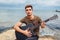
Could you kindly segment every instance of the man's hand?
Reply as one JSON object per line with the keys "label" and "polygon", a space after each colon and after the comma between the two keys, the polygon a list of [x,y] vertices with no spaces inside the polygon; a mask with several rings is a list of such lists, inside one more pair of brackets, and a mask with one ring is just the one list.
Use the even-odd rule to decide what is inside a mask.
{"label": "man's hand", "polygon": [[28,28],[26,31],[25,29],[23,34],[27,36],[27,37],[31,37],[32,35],[31,30],[30,32]]}
{"label": "man's hand", "polygon": [[41,23],[41,28],[45,28],[45,24],[46,25],[44,21]]}

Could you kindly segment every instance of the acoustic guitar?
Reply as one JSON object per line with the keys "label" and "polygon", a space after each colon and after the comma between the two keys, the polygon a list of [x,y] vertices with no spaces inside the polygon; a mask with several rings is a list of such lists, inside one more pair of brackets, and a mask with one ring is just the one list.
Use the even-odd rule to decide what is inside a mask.
{"label": "acoustic guitar", "polygon": [[[23,30],[25,30],[29,28],[30,32],[31,30],[32,36],[32,37],[35,36],[35,31],[33,31],[37,28],[39,28],[40,24],[39,24],[36,26],[35,26],[31,23],[25,26],[19,27]],[[26,40],[28,37],[23,34],[19,32],[15,31],[16,37],[18,39],[22,40]],[[49,22],[47,21],[53,20],[59,17],[57,15],[53,15],[53,16],[45,20],[44,22]]]}

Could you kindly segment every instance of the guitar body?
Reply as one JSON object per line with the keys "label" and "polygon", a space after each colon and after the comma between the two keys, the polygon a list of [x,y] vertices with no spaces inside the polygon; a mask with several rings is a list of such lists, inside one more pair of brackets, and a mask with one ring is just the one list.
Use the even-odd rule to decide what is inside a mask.
{"label": "guitar body", "polygon": [[[19,32],[15,31],[15,33],[17,40],[24,40],[28,39],[28,37],[23,34]],[[25,26],[19,27],[23,30],[27,30],[26,29],[34,27],[32,23],[30,24],[29,24]],[[36,40],[38,39],[38,36],[37,35],[33,35],[36,33],[32,30],[31,29],[32,37],[31,38],[35,37],[34,40]],[[33,40],[32,38],[31,40]],[[35,39],[35,38],[36,38],[37,39]],[[30,40],[31,39],[29,39],[29,40]]]}

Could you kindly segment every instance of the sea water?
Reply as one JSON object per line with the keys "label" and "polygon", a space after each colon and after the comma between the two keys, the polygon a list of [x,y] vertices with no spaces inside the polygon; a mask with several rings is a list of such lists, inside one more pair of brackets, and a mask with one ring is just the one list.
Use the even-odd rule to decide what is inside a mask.
{"label": "sea water", "polygon": [[[40,30],[41,35],[45,35],[49,34],[47,35],[51,34],[53,35],[57,32],[58,32],[60,36],[60,12],[56,12],[55,10],[33,10],[33,14],[39,16],[43,21],[53,16],[54,15],[58,15],[58,18],[54,20],[48,21],[46,24],[46,28],[42,30]],[[0,31],[6,30],[7,28],[12,27],[14,27],[12,26],[16,24],[16,22],[17,22],[23,18],[25,16],[26,16],[25,10],[21,9],[0,9]]]}

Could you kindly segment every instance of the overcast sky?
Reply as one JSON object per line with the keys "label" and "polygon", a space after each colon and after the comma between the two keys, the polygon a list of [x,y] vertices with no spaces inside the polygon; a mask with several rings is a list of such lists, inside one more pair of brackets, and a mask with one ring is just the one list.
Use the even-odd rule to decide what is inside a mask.
{"label": "overcast sky", "polygon": [[54,7],[59,8],[60,8],[60,0],[0,0],[0,9],[1,7],[4,8],[20,8],[18,7],[24,8],[21,6],[25,6],[27,4],[31,4],[36,7],[38,7],[45,8],[43,7],[50,8],[48,7],[52,8],[56,8]]}

